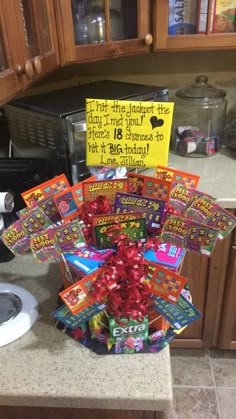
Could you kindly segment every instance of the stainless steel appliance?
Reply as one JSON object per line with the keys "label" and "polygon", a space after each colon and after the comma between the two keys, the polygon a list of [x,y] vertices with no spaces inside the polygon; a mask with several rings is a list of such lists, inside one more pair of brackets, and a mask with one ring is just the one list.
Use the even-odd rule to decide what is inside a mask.
{"label": "stainless steel appliance", "polygon": [[74,184],[86,178],[90,175],[89,169],[86,165],[86,130],[85,99],[90,98],[129,100],[140,101],[168,101],[168,88],[113,81],[99,81],[80,86],[18,99],[7,104],[5,108],[15,157],[37,157],[46,158],[50,160],[54,166],[55,174],[65,173],[70,181]]}

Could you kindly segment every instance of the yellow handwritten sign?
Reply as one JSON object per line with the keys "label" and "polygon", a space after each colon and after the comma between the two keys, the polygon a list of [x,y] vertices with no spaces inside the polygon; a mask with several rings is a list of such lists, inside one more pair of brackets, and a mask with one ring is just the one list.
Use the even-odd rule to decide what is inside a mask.
{"label": "yellow handwritten sign", "polygon": [[86,99],[86,118],[87,130],[86,153],[87,157],[86,161],[88,166],[112,166],[117,167],[121,166],[132,167],[154,167],[158,165],[166,166],[168,158],[169,145],[174,104],[169,102],[155,102],[125,101],[101,99]]}

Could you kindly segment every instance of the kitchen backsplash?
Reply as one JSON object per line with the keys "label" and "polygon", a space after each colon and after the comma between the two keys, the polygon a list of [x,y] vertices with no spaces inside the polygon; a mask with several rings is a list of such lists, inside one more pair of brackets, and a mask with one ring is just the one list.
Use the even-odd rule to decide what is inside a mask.
{"label": "kitchen backsplash", "polygon": [[100,62],[73,65],[62,68],[45,78],[39,84],[24,92],[24,96],[76,85],[94,80],[109,79],[138,83],[167,86],[169,89],[170,98],[172,98],[175,92],[179,87],[189,85],[193,80],[196,74],[206,74],[211,83],[227,91],[227,98],[229,102],[229,107],[236,103],[236,51],[208,51],[204,52],[161,52],[154,54],[124,57]]}

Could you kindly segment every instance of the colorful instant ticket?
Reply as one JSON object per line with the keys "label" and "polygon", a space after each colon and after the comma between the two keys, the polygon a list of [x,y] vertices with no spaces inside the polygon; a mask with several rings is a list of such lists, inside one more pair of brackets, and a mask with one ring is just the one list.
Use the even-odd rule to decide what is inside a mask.
{"label": "colorful instant ticket", "polygon": [[188,188],[192,188],[196,189],[198,185],[200,177],[200,176],[193,174],[181,171],[171,168],[158,165],[155,172],[154,177],[165,180],[171,183],[171,188],[172,188],[178,184],[180,184],[185,187]]}
{"label": "colorful instant ticket", "polygon": [[189,324],[193,321],[198,319],[202,317],[202,314],[181,294],[176,304],[174,304],[162,298],[157,296],[153,296],[155,309],[164,316],[175,329],[181,329]]}
{"label": "colorful instant ticket", "polygon": [[120,214],[121,213],[128,213],[132,211],[137,212],[142,212],[142,216],[146,219],[146,224],[147,228],[152,229],[159,229],[161,225],[162,220],[164,213],[165,205],[165,201],[157,199],[146,197],[141,197],[133,194],[117,193],[116,196],[114,209],[116,213]]}
{"label": "colorful instant ticket", "polygon": [[84,201],[93,201],[99,196],[106,196],[109,201],[111,205],[114,205],[116,193],[119,192],[127,192],[127,179],[113,179],[111,180],[104,180],[88,182],[84,182],[83,185],[83,193]]}
{"label": "colorful instant ticket", "polygon": [[63,301],[71,312],[72,314],[76,314],[82,311],[96,302],[94,297],[89,296],[89,292],[91,291],[94,281],[96,281],[98,275],[102,272],[102,267],[95,272],[85,277],[76,283],[59,293],[60,296]]}
{"label": "colorful instant ticket", "polygon": [[145,196],[167,201],[169,198],[171,188],[171,184],[168,181],[145,175],[129,172],[127,173],[128,187],[128,191],[129,193],[141,196]]}
{"label": "colorful instant ticket", "polygon": [[144,244],[147,241],[146,224],[145,218],[137,218],[139,219],[134,219],[123,221],[119,223],[110,223],[98,225],[94,227],[94,232],[96,244],[99,249],[105,248],[112,247],[120,240],[124,238],[128,238],[134,241],[139,241]]}
{"label": "colorful instant ticket", "polygon": [[[188,279],[180,275],[155,264],[155,269],[150,280],[150,292],[167,300],[173,303],[177,301],[183,288]],[[149,273],[150,275],[150,270]]]}
{"label": "colorful instant ticket", "polygon": [[35,187],[23,192],[21,195],[23,199],[27,206],[32,207],[34,207],[37,203],[39,201],[50,196],[63,191],[66,189],[70,188],[70,185],[65,175],[63,174],[54,178]]}
{"label": "colorful instant ticket", "polygon": [[57,320],[61,322],[64,326],[72,330],[75,330],[83,324],[89,320],[104,309],[106,305],[105,303],[101,303],[95,302],[81,311],[74,315],[70,311],[66,305],[64,305],[60,307],[53,313],[53,317]]}

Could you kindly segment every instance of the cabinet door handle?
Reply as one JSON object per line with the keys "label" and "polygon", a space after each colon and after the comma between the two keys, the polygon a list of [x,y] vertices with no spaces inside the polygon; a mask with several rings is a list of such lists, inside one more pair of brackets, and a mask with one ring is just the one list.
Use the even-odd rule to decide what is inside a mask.
{"label": "cabinet door handle", "polygon": [[29,80],[33,78],[34,71],[32,63],[30,61],[26,61],[25,65],[24,66],[20,65],[17,65],[16,68],[16,72],[18,76],[24,75],[25,74]]}
{"label": "cabinet door handle", "polygon": [[40,74],[42,70],[42,63],[39,57],[37,55],[34,59],[33,64],[35,70],[37,74]]}
{"label": "cabinet door handle", "polygon": [[116,50],[113,48],[112,48],[109,53],[110,53],[110,56],[114,56],[116,54]]}
{"label": "cabinet door handle", "polygon": [[147,34],[144,39],[145,44],[149,46],[150,45],[153,43],[153,36],[151,34]]}

